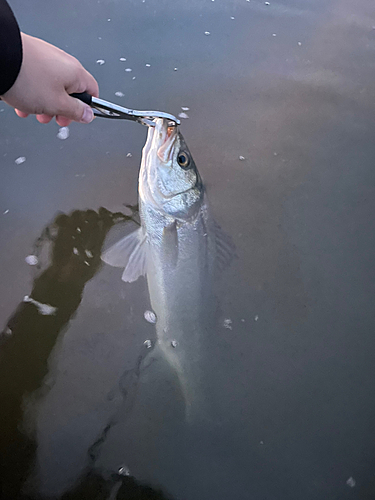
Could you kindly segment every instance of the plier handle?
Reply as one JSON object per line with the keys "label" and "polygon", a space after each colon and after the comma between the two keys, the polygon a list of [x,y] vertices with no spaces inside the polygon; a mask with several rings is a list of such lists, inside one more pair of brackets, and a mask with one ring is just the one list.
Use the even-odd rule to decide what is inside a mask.
{"label": "plier handle", "polygon": [[151,127],[155,126],[154,118],[163,118],[173,122],[175,126],[180,124],[180,120],[174,116],[168,113],[156,111],[142,111],[126,108],[110,102],[94,97],[84,91],[83,93],[74,93],[69,95],[80,100],[90,106],[94,111],[94,116],[115,119],[122,119],[134,121]]}

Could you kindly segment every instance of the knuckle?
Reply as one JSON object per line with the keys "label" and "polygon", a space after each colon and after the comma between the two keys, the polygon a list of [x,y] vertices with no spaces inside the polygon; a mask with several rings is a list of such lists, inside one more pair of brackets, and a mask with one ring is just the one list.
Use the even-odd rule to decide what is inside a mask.
{"label": "knuckle", "polygon": [[85,70],[81,67],[79,69],[78,67],[75,77],[75,84],[76,92],[85,92],[87,89],[85,74]]}

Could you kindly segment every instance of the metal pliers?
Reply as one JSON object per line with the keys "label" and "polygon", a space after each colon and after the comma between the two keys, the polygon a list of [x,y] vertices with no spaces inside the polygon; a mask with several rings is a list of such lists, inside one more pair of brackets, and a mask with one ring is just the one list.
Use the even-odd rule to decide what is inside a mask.
{"label": "metal pliers", "polygon": [[156,111],[142,111],[126,108],[110,102],[94,97],[85,92],[82,93],[77,93],[69,94],[73,97],[76,98],[89,105],[94,111],[94,116],[116,119],[122,119],[134,121],[153,128],[156,125],[152,118],[163,118],[173,122],[175,126],[180,124],[180,120],[174,116],[168,113]]}

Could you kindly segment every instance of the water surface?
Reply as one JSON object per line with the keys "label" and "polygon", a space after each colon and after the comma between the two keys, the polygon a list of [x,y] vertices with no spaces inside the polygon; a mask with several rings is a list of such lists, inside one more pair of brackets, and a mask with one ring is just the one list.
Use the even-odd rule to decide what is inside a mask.
{"label": "water surface", "polygon": [[[100,499],[119,488],[118,497],[148,483],[154,491],[143,489],[145,498],[267,500],[373,499],[375,495],[374,400],[374,215],[375,10],[371,0],[294,1],[218,0],[73,1],[13,0],[12,4],[23,31],[46,39],[78,57],[99,82],[101,97],[129,107],[164,110],[176,114],[189,107],[181,129],[205,183],[214,217],[235,242],[238,258],[224,271],[216,291],[219,308],[216,344],[204,370],[217,395],[219,419],[215,424],[186,429],[177,388],[151,371],[137,372],[146,339],[155,339],[155,329],[142,315],[150,306],[145,280],[128,285],[120,281],[121,271],[100,264],[100,249],[121,237],[137,223],[126,219],[132,213],[124,206],[137,204],[137,174],[147,130],[137,124],[96,120],[89,126],[71,125],[68,140],[57,139],[58,125],[41,126],[32,117],[22,121],[4,104],[0,105],[1,183],[1,267],[0,310],[3,327],[12,329],[2,347],[1,376],[3,448],[7,463],[2,481],[13,494],[28,476],[28,497],[83,498],[94,490]],[[41,316],[33,304],[21,304],[25,294],[59,308],[55,316]],[[39,251],[41,269],[30,268],[24,257]],[[19,166],[14,162],[21,155],[27,160]],[[223,327],[230,318],[231,329]]]}

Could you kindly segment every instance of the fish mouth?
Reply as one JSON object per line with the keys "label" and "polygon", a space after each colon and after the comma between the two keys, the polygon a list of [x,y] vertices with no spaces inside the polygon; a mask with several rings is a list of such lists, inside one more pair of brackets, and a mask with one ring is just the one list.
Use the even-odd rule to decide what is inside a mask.
{"label": "fish mouth", "polygon": [[169,126],[169,122],[165,119],[158,119],[156,125],[156,131],[155,129],[156,136],[159,142],[159,146],[157,150],[157,154],[160,160],[164,163],[169,163],[172,159],[175,144],[178,134],[177,126]]}

